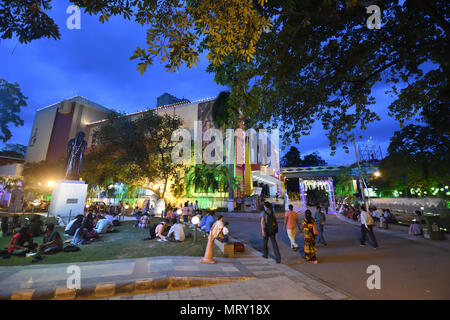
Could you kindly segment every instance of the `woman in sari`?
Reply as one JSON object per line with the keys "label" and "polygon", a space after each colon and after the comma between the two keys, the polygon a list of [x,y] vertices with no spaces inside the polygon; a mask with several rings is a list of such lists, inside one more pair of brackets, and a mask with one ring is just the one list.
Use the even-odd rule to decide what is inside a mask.
{"label": "woman in sari", "polygon": [[304,233],[304,247],[305,257],[306,261],[310,261],[315,264],[319,263],[315,254],[317,250],[315,246],[316,243],[315,236],[316,238],[317,228],[311,214],[311,210],[305,210],[305,217],[302,223],[302,230],[299,231]]}

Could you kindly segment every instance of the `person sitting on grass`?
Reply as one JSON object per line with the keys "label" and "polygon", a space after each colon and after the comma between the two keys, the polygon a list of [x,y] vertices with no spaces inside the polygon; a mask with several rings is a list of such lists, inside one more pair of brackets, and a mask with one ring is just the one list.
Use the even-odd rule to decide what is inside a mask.
{"label": "person sitting on grass", "polygon": [[77,215],[72,221],[71,220],[67,226],[66,225],[65,234],[66,234],[70,236],[74,236],[75,233],[78,228],[82,225],[83,219],[84,218],[83,215]]}
{"label": "person sitting on grass", "polygon": [[139,210],[136,214],[134,227],[136,228],[139,227],[139,223],[142,216],[142,212],[140,211]]}
{"label": "person sitting on grass", "polygon": [[190,234],[185,235],[184,231],[184,227],[183,224],[179,223],[175,217],[172,221],[173,225],[170,229],[167,235],[166,240],[173,242],[183,242],[186,238],[190,237]]}
{"label": "person sitting on grass", "polygon": [[203,230],[205,229],[206,221],[208,216],[202,209],[201,214],[202,218],[201,219],[200,225],[200,229]]}
{"label": "person sitting on grass", "polygon": [[140,219],[139,224],[139,228],[143,229],[145,228],[149,228],[150,222],[150,218],[148,213],[146,211],[143,216]]}
{"label": "person sitting on grass", "polygon": [[38,252],[40,252],[44,254],[51,254],[56,253],[62,250],[63,246],[63,242],[61,237],[59,233],[55,230],[54,229],[55,225],[52,223],[48,223],[46,226],[45,234],[43,238],[43,243],[38,246]]}
{"label": "person sitting on grass", "polygon": [[95,240],[96,237],[99,237],[95,229],[91,232],[88,231],[87,226],[84,224],[78,228],[75,234],[73,239],[71,240],[70,244],[75,245],[82,245],[87,244],[91,241]]}
{"label": "person sitting on grass", "polygon": [[159,238],[158,241],[162,240],[166,240],[165,239],[170,229],[169,219],[166,218],[166,219],[158,224],[155,230],[156,236],[157,237]]}
{"label": "person sitting on grass", "polygon": [[[36,249],[37,244],[33,243],[33,238],[30,226],[25,226],[20,229],[20,231],[13,236],[10,241],[8,249],[8,254],[16,256],[24,256],[31,251]],[[27,245],[24,244],[27,243]]]}
{"label": "person sitting on grass", "polygon": [[96,226],[94,230],[97,234],[101,234],[105,233],[112,227],[112,223],[107,219],[104,217],[100,216]]}
{"label": "person sitting on grass", "polygon": [[215,222],[215,213],[213,210],[212,212],[208,212],[208,214],[205,223],[205,229],[204,229],[207,234],[210,232],[212,227]]}
{"label": "person sitting on grass", "polygon": [[40,215],[34,215],[32,218],[30,227],[33,234],[33,237],[37,237],[42,235],[43,233],[43,223],[41,219],[40,220]]}
{"label": "person sitting on grass", "polygon": [[94,222],[93,213],[90,211],[83,220],[82,224],[85,224],[87,227],[88,231],[92,231],[93,230],[95,226]]}

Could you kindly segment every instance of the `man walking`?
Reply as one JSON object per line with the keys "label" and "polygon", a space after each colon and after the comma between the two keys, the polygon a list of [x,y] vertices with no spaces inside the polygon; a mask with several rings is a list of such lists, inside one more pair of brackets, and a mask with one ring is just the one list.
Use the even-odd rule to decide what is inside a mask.
{"label": "man walking", "polygon": [[322,211],[320,206],[317,206],[316,211],[314,214],[313,218],[317,227],[318,231],[318,233],[317,244],[321,243],[326,246],[327,244],[324,237],[324,226],[326,219],[324,214]]}
{"label": "man walking", "polygon": [[360,216],[361,222],[361,246],[365,246],[366,238],[366,234],[368,233],[370,238],[373,243],[374,249],[378,248],[378,244],[376,239],[372,228],[373,228],[374,221],[373,219],[368,212],[365,211],[365,207],[363,204],[361,207],[361,212]]}
{"label": "man walking", "polygon": [[278,231],[278,227],[276,219],[272,210],[272,206],[269,202],[265,202],[263,209],[260,216],[261,220],[261,228],[262,234],[264,238],[264,252],[263,257],[268,259],[268,242],[269,238],[270,238],[277,263],[281,263],[281,258],[278,246],[276,240],[276,234]]}
{"label": "man walking", "polygon": [[286,212],[285,217],[284,223],[283,230],[287,230],[287,234],[289,238],[291,243],[291,247],[294,251],[298,251],[298,246],[295,241],[296,231],[297,225],[300,231],[302,229],[298,220],[298,214],[294,211],[293,210],[293,204],[289,205],[289,211]]}

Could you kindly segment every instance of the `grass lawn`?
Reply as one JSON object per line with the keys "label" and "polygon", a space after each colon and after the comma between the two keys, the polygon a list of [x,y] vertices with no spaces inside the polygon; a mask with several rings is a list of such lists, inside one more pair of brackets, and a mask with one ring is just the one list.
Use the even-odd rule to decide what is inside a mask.
{"label": "grass lawn", "polygon": [[[203,257],[207,243],[207,239],[202,232],[197,231],[197,242],[193,243],[193,229],[189,226],[185,226],[185,234],[191,233],[192,237],[187,239],[183,242],[178,243],[166,242],[159,242],[155,240],[148,240],[144,241],[142,240],[150,235],[147,229],[134,228],[134,221],[121,222],[121,226],[113,228],[120,230],[119,232],[102,234],[98,240],[87,245],[80,246],[81,250],[77,252],[62,252],[51,255],[43,255],[44,259],[39,262],[32,263],[30,258],[13,256],[8,259],[4,259],[0,257],[0,266],[9,266],[64,263],[109,260],[164,256],[196,256]],[[0,237],[0,248],[7,248],[11,237]],[[213,253],[216,257],[225,256],[215,245]],[[61,228],[57,228],[64,241],[73,237],[64,236],[64,230]],[[42,236],[34,238],[34,243],[42,243]],[[153,217],[151,223],[157,223],[161,220]]]}

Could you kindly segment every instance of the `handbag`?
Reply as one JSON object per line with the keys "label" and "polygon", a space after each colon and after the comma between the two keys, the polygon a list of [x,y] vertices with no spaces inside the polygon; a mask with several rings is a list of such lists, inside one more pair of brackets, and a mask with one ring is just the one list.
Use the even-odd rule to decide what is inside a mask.
{"label": "handbag", "polygon": [[313,223],[313,233],[316,237],[318,235],[318,231],[315,223]]}

